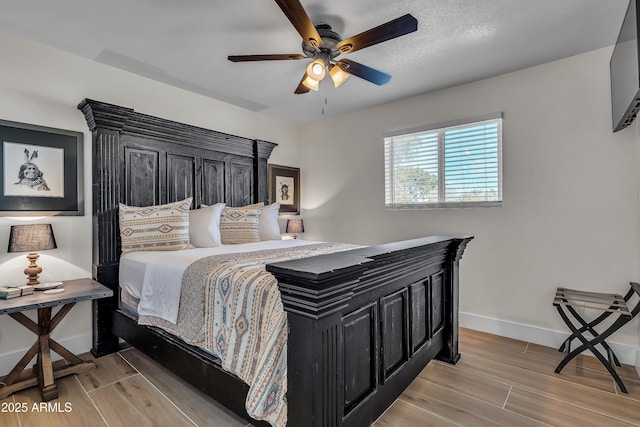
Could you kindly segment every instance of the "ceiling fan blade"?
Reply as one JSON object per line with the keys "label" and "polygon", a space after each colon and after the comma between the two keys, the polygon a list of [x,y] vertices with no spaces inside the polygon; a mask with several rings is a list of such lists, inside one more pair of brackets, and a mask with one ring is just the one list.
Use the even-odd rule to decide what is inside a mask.
{"label": "ceiling fan blade", "polygon": [[317,48],[323,44],[322,40],[315,27],[311,21],[299,0],[275,0],[278,5],[301,36],[306,45]]}
{"label": "ceiling fan blade", "polygon": [[228,56],[228,60],[235,62],[261,61],[276,60],[296,60],[305,58],[305,56],[301,54],[260,54],[258,55],[242,55]]}
{"label": "ceiling fan blade", "polygon": [[391,76],[380,71],[348,59],[341,59],[335,64],[348,73],[356,76],[378,85],[385,85],[391,78]]}
{"label": "ceiling fan blade", "polygon": [[303,94],[309,92],[311,89],[304,85],[303,83],[307,77],[306,71],[294,93],[297,94]]}
{"label": "ceiling fan blade", "polygon": [[417,30],[418,20],[409,13],[403,16],[349,38],[342,41],[337,44],[337,49],[342,53],[349,53],[386,41],[399,37]]}

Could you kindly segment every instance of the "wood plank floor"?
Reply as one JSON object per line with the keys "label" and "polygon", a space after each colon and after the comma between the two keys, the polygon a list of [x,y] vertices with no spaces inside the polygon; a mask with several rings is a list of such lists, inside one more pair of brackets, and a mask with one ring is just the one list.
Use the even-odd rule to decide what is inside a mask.
{"label": "wood plank floor", "polygon": [[[562,356],[555,349],[461,328],[460,347],[462,358],[455,366],[433,361],[376,423],[374,427],[399,426],[581,426],[640,426],[640,380],[634,367],[626,366],[618,370],[629,390],[628,396],[621,393],[609,375],[594,357],[580,356],[559,375],[552,372]],[[22,391],[0,401],[0,426],[14,427],[43,426],[108,426],[112,427],[175,426],[191,426],[234,427],[248,424],[152,361],[135,349],[125,349],[118,353],[96,359],[97,369],[87,373],[63,378],[57,381],[60,397],[41,408],[39,391],[35,388]]]}

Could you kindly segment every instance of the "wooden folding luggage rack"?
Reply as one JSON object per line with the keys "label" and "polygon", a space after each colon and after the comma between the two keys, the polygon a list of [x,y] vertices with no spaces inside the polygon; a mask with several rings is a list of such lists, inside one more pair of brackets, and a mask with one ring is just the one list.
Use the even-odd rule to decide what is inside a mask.
{"label": "wooden folding luggage rack", "polygon": [[[615,370],[615,366],[621,366],[618,358],[606,341],[608,337],[630,321],[640,312],[640,284],[631,281],[629,290],[624,297],[616,294],[589,292],[564,288],[557,288],[553,304],[557,309],[561,317],[573,333],[560,346],[559,351],[563,351],[565,356],[555,369],[555,373],[560,373],[565,366],[574,358],[585,350],[591,351],[610,373],[622,392],[628,393],[626,388],[620,377]],[[577,311],[579,307],[601,311],[600,315],[588,323]],[[594,328],[612,315],[619,316],[602,333],[598,333]],[[638,295],[638,300],[631,311],[627,304],[634,294]],[[578,339],[582,343],[571,351],[571,344],[574,339]],[[595,346],[602,346],[607,357]],[[574,318],[577,324],[569,318],[568,313]],[[587,331],[592,337],[585,335]]]}

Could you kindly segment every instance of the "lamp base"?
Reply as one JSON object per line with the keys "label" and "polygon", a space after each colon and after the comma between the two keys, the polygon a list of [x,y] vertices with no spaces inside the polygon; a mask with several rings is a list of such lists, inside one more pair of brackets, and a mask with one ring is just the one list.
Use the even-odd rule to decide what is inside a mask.
{"label": "lamp base", "polygon": [[25,268],[24,273],[28,276],[27,285],[31,285],[31,286],[39,284],[39,277],[38,275],[42,272],[42,268],[36,264],[36,260],[40,257],[36,252],[31,252],[26,256],[29,261],[29,267]]}

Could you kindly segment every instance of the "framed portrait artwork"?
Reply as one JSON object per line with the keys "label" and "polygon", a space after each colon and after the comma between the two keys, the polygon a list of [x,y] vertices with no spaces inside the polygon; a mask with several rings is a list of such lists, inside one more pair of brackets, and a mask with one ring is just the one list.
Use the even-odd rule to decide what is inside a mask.
{"label": "framed portrait artwork", "polygon": [[0,164],[2,168],[0,175],[0,216],[38,216],[61,215],[84,215],[83,161],[83,133],[28,124],[0,120]]}
{"label": "framed portrait artwork", "polygon": [[292,167],[268,164],[269,199],[270,203],[280,203],[279,215],[298,215],[300,212],[300,169]]}

